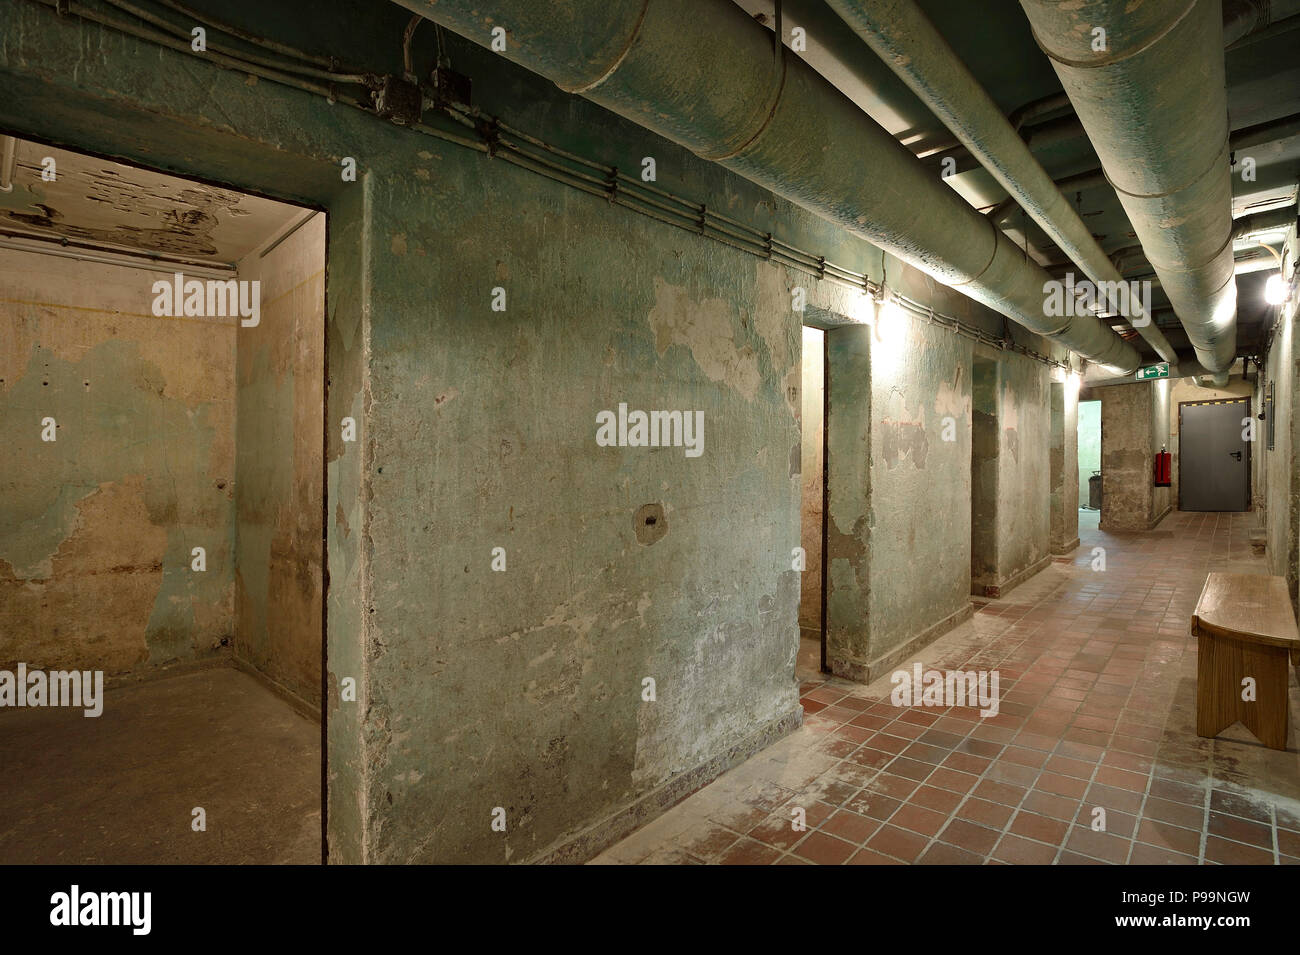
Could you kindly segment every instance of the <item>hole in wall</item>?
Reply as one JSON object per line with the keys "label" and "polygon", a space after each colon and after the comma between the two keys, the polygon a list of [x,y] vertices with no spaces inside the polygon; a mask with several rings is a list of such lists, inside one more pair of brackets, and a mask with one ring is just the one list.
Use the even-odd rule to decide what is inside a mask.
{"label": "hole in wall", "polygon": [[660,501],[644,505],[638,509],[634,517],[634,529],[638,542],[647,546],[654,544],[665,536],[668,529],[663,505]]}

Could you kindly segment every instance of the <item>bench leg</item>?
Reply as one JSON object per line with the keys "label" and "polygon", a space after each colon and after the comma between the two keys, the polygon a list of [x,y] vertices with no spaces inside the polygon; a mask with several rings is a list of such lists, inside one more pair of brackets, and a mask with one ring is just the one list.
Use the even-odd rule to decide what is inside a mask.
{"label": "bench leg", "polygon": [[[1265,747],[1286,750],[1288,726],[1288,652],[1284,649],[1200,634],[1198,638],[1197,736],[1212,738],[1236,722],[1241,722]],[[1255,681],[1255,700],[1242,700],[1242,679],[1252,677]]]}

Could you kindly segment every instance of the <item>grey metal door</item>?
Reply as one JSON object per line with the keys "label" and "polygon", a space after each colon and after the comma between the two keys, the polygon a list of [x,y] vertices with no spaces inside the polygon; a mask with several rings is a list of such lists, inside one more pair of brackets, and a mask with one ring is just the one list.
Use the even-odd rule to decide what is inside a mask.
{"label": "grey metal door", "polygon": [[1250,443],[1242,437],[1247,427],[1242,420],[1251,417],[1248,399],[1188,403],[1180,404],[1179,483],[1179,508],[1186,511],[1245,511],[1249,504]]}

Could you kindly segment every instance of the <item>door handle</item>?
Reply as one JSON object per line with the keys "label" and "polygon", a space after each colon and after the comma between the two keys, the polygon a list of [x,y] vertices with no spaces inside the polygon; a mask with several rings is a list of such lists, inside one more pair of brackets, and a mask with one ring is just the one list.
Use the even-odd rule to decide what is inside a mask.
{"label": "door handle", "polygon": [[1238,461],[1242,461],[1242,452],[1240,451],[1227,452],[1232,456]]}

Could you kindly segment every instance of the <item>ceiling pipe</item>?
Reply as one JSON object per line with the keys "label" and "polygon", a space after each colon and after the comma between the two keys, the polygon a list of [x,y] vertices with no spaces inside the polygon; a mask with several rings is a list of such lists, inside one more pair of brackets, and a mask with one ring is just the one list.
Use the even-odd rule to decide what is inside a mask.
{"label": "ceiling pipe", "polygon": [[1223,0],[1223,14],[1222,18],[1225,46],[1229,48],[1250,36],[1259,34],[1267,28],[1300,14],[1300,0]]}
{"label": "ceiling pipe", "polygon": [[[1197,385],[1203,387],[1224,387],[1234,372],[1236,365],[1224,372],[1218,373],[1209,372],[1198,363],[1190,349],[1180,349],[1178,362],[1170,364],[1170,380],[1190,379]],[[1133,384],[1137,381],[1134,375],[1114,376],[1105,373],[1099,374],[1085,373],[1082,385],[1085,388],[1106,387],[1116,385]],[[1235,374],[1243,374],[1238,369]]]}
{"label": "ceiling pipe", "polygon": [[[1073,112],[1067,94],[1060,92],[1036,99],[1026,103],[1014,110],[1006,119],[1018,133],[1026,125],[1038,121],[1042,121],[1064,111]],[[918,158],[926,159],[936,154],[945,154],[955,150],[960,150],[966,155],[960,143],[948,142],[917,153]]]}
{"label": "ceiling pipe", "polygon": [[[1276,267],[1272,260],[1251,249],[1234,251],[1234,275],[1246,274],[1271,269]],[[1160,288],[1159,278],[1145,263],[1142,271],[1124,274],[1127,281],[1150,279],[1154,288]],[[1058,279],[1063,279],[1067,269],[1061,266],[1047,266],[1047,271]],[[1152,310],[1158,312],[1163,309],[1158,306]]]}
{"label": "ceiling pipe", "polygon": [[[1051,96],[1032,102],[1012,113],[1010,118],[1018,132],[1024,126],[1029,126],[1021,135],[1030,149],[1047,147],[1060,142],[1081,138],[1087,134],[1078,117],[1071,112],[1037,124],[1030,124],[1032,120],[1056,111]],[[945,144],[919,154],[928,164],[937,165],[947,158],[954,159],[956,174],[971,171],[980,165],[962,144]],[[1234,43],[1226,45],[1228,49],[1236,49],[1255,41],[1300,29],[1300,14],[1279,18],[1275,10],[1266,27],[1253,30]],[[1252,131],[1271,133],[1277,124],[1288,123],[1293,127],[1286,135],[1295,135],[1296,115],[1241,130],[1242,134]],[[1253,142],[1234,143],[1234,149],[1287,137],[1276,135]],[[1300,0],[1285,0],[1286,9],[1300,11]],[[1229,14],[1225,6],[1225,32],[1234,27],[1228,23]],[[1022,110],[1028,110],[1028,115],[1018,118]],[[1243,0],[1248,6],[1255,6],[1250,0]]]}
{"label": "ceiling pipe", "polygon": [[1248,215],[1233,220],[1233,239],[1239,239],[1259,232],[1286,230],[1296,223],[1297,215],[1296,200],[1293,196],[1286,205],[1277,208]]}
{"label": "ceiling pipe", "polygon": [[[1118,311],[1122,305],[1105,293],[1124,281],[1083,221],[1031,152],[995,102],[913,0],[828,0],[831,7],[920,98],[1071,260],[1096,284],[1108,311]],[[1176,361],[1172,347],[1139,305],[1128,309],[1130,324],[1164,361]]]}
{"label": "ceiling pipe", "polygon": [[[1241,150],[1300,136],[1300,114],[1293,114],[1232,132],[1229,138],[1230,148],[1234,154]],[[1099,187],[1108,183],[1104,173],[1101,169],[1095,169],[1054,180],[1054,184],[1063,194]],[[989,219],[1001,225],[1011,220],[1014,212],[1019,206],[1014,195],[1008,197],[984,213]]]}
{"label": "ceiling pipe", "polygon": [[[1237,240],[1252,233],[1284,229],[1293,224],[1297,216],[1295,206],[1297,198],[1293,196],[1283,205],[1276,208],[1235,218],[1232,225],[1232,239]],[[1141,245],[1130,245],[1110,253],[1111,260],[1121,272],[1131,265],[1138,263],[1145,264],[1140,257],[1143,251]],[[1055,275],[1060,268],[1068,267],[1068,263],[1061,262],[1048,265],[1047,269]]]}
{"label": "ceiling pipe", "polygon": [[[1106,176],[1099,168],[1057,180],[1053,183],[1061,193],[1078,192],[1107,184]],[[1020,207],[1015,195],[1011,195],[984,213],[990,221],[1002,225],[1012,220],[1015,212]]]}
{"label": "ceiling pipe", "polygon": [[1140,242],[1204,367],[1214,373],[1229,368],[1235,357],[1236,333],[1228,127],[1220,0],[1166,0],[1136,5],[1126,0],[1021,0],[1038,44],[1047,55],[1071,99]]}
{"label": "ceiling pipe", "polygon": [[[1046,317],[1044,284],[1052,280],[1023,251],[920,163],[913,154],[767,30],[729,0],[577,0],[557,5],[518,0],[402,0],[400,4],[480,44],[491,45],[495,27],[505,29],[507,58],[604,107],[667,138],[838,225],[1032,330],[1095,362],[1127,373],[1139,367],[1137,351],[1093,316]],[[726,38],[726,56],[719,56],[719,38]]]}
{"label": "ceiling pipe", "polygon": [[1241,129],[1233,132],[1230,137],[1230,145],[1234,152],[1243,149],[1280,141],[1300,135],[1300,114],[1293,114]]}

